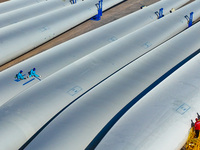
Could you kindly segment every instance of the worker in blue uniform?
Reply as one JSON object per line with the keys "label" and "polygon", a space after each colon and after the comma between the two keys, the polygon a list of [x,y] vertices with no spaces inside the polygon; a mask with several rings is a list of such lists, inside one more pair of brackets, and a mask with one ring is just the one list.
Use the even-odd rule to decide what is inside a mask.
{"label": "worker in blue uniform", "polygon": [[41,77],[35,73],[35,70],[37,69],[33,68],[29,73],[29,76],[27,77],[33,77],[31,76],[37,77]]}
{"label": "worker in blue uniform", "polygon": [[22,75],[23,71],[21,69],[20,71],[16,76],[18,80],[22,80],[27,79],[23,76],[25,75]]}

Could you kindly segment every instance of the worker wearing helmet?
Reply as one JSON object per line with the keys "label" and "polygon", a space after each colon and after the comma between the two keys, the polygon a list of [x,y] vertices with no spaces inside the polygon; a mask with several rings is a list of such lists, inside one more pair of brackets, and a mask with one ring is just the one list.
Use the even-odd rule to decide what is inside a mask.
{"label": "worker wearing helmet", "polygon": [[194,126],[195,128],[196,138],[200,137],[199,136],[200,125],[200,121],[196,118],[196,121]]}
{"label": "worker wearing helmet", "polygon": [[29,73],[29,76],[27,77],[33,77],[31,76],[37,77],[41,77],[35,73],[35,70],[37,69],[33,68]]}
{"label": "worker wearing helmet", "polygon": [[22,80],[27,79],[23,76],[25,75],[22,75],[23,71],[21,69],[20,71],[16,76],[16,77],[18,80]]}

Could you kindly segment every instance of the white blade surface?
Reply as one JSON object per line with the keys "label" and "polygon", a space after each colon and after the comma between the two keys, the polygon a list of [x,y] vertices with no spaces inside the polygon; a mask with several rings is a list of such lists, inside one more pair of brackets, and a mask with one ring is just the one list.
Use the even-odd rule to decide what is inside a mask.
{"label": "white blade surface", "polygon": [[132,32],[133,32],[151,22],[157,19],[155,12],[163,5],[165,15],[169,12],[172,7],[176,8],[188,1],[178,1],[174,2],[174,0],[168,1],[170,0],[164,0],[136,12],[104,26],[92,31],[71,40],[60,45],[50,49],[27,60],[4,71],[0,73],[0,81],[2,88],[0,90],[1,95],[0,104],[1,105],[7,101],[11,98],[35,84],[38,83],[38,80],[35,80],[23,86],[27,81],[27,80],[16,83],[15,84],[14,77],[21,69],[26,73],[30,71],[34,67],[38,70],[35,72],[42,76],[42,79],[44,79],[57,71],[90,53],[97,49],[115,41]]}
{"label": "white blade surface", "polygon": [[[200,1],[196,1],[191,4],[168,16],[164,19],[151,24],[147,27],[140,29],[135,32],[94,52],[77,61],[47,78],[45,80],[30,88],[3,105],[0,109],[0,141],[3,141],[0,146],[6,149],[10,148],[17,149],[25,142],[50,119],[62,109],[97,84],[125,65],[143,54],[179,32],[187,26],[187,21],[184,16],[192,11],[200,15],[200,8],[198,8]],[[161,34],[164,30],[166,34]],[[199,17],[197,14],[194,19]],[[11,145],[10,143],[16,143]]]}
{"label": "white blade surface", "polygon": [[24,7],[38,3],[48,1],[46,0],[14,0],[16,1],[11,0],[13,1],[8,1],[1,3],[0,4],[0,14],[1,14],[12,11],[18,9],[19,9],[23,7]]}
{"label": "white blade surface", "polygon": [[126,113],[111,129],[103,139],[97,147],[96,150],[109,150],[111,149],[120,150],[124,149],[129,150],[135,149],[140,150],[160,150],[158,149],[167,150],[180,150],[186,142],[188,136],[191,123],[190,120],[197,118],[196,113],[200,111],[200,104],[199,100],[200,94],[199,90],[200,82],[199,74],[200,74],[199,68],[200,66],[200,56],[198,55],[191,60],[157,86],[145,96]]}
{"label": "white blade surface", "polygon": [[[65,110],[55,119],[48,125],[43,130],[27,147],[26,149],[73,149],[85,149],[92,140],[117,113],[126,105],[133,100],[132,103],[136,103],[138,99],[136,97],[154,82],[180,62],[195,52],[200,48],[200,44],[198,40],[200,37],[199,23],[151,51],[112,76],[80,98]],[[133,149],[148,149],[153,144],[150,142],[158,140],[151,149],[153,150],[157,150],[156,145],[161,146],[157,149],[172,149],[181,143],[185,141],[185,136],[179,135],[179,134],[174,138],[167,134],[168,129],[166,125],[171,120],[165,121],[170,115],[164,107],[168,103],[169,99],[164,100],[160,93],[156,98],[151,98],[152,101],[157,101],[152,104],[148,103],[144,108],[136,108],[137,111],[133,113],[134,120],[130,114],[129,118],[122,122],[118,125],[119,131],[115,134],[110,134],[109,138],[106,137],[102,145],[99,149],[105,150],[116,149],[122,150]],[[94,149],[95,145],[99,142],[97,137],[94,142],[88,149]],[[122,123],[130,125],[122,128],[120,126]],[[151,116],[149,112],[156,113]],[[173,139],[173,143],[168,143],[167,139],[171,142]],[[168,146],[161,147],[164,143]],[[175,87],[173,94],[177,92]],[[192,93],[196,92],[196,88],[191,88],[195,90]],[[157,96],[160,92],[156,92]],[[147,145],[145,142],[149,140]],[[161,125],[165,126],[163,129]],[[173,123],[169,124],[170,127]],[[165,89],[163,87],[159,89]],[[159,102],[160,99],[163,102]],[[137,104],[133,108],[138,106]],[[161,140],[164,138],[164,142]],[[106,132],[105,130],[101,132]],[[187,133],[188,130],[184,132]]]}
{"label": "white blade surface", "polygon": [[[98,2],[98,0],[94,0],[92,1],[87,1],[56,10],[52,12],[29,19],[6,27],[0,28],[0,54],[1,52],[0,59],[0,65],[1,65],[19,56],[40,45],[57,36],[62,33],[92,17],[98,13],[96,5]],[[103,10],[105,10],[123,1],[124,0],[105,0],[103,4]]]}
{"label": "white blade surface", "polygon": [[[36,3],[36,4],[21,8],[21,9],[14,10],[3,14],[0,14],[0,28],[13,24],[17,23],[24,20],[29,19],[33,17],[35,17],[49,12],[60,8],[70,6],[71,4],[71,2],[67,0],[66,1],[60,0],[49,0],[42,3]],[[77,0],[77,2],[81,1],[82,3],[82,0]]]}

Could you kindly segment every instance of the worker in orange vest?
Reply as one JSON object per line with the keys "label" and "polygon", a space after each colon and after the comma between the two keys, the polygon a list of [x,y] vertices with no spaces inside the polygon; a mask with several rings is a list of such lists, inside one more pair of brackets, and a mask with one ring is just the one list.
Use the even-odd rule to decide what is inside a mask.
{"label": "worker in orange vest", "polygon": [[194,126],[195,128],[196,138],[198,138],[199,134],[200,126],[200,122],[196,117],[196,121]]}

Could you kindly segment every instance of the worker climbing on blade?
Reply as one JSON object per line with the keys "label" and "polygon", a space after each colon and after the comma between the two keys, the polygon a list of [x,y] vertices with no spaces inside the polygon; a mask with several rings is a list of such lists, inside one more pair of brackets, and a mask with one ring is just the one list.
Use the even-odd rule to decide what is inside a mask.
{"label": "worker climbing on blade", "polygon": [[195,126],[194,124],[196,136],[194,137],[198,138],[199,136],[200,125],[200,121],[196,118]]}
{"label": "worker climbing on blade", "polygon": [[38,75],[35,73],[35,70],[37,69],[33,68],[29,73],[29,76],[27,77],[33,77],[31,76],[36,77],[42,77]]}
{"label": "worker climbing on blade", "polygon": [[27,78],[23,77],[26,75],[22,75],[23,71],[21,69],[20,71],[16,76],[16,78],[19,80],[23,80]]}

